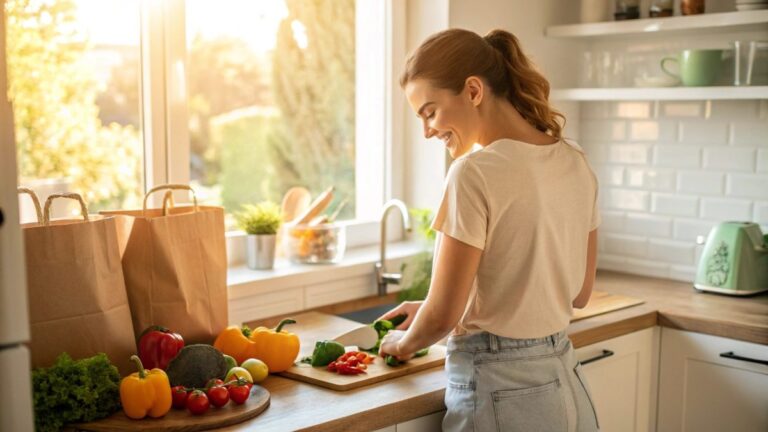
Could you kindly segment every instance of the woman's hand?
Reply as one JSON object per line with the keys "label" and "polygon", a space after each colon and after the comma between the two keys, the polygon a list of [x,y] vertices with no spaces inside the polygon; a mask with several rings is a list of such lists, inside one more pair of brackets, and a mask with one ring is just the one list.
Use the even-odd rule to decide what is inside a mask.
{"label": "woman's hand", "polygon": [[399,330],[392,330],[386,334],[381,343],[379,353],[380,356],[384,357],[388,355],[392,355],[401,361],[405,361],[413,357],[414,352],[405,352],[402,347],[401,342],[406,332]]}
{"label": "woman's hand", "polygon": [[377,320],[388,320],[398,315],[403,314],[408,315],[405,321],[395,328],[397,330],[406,330],[409,328],[415,317],[417,312],[422,305],[424,301],[408,301],[400,304],[396,307],[378,318]]}

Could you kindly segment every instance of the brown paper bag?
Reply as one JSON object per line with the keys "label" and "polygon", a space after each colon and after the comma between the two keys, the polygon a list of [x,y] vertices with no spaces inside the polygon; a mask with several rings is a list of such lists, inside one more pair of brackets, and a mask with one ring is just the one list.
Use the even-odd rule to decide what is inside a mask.
{"label": "brown paper bag", "polygon": [[[36,196],[27,189],[19,188],[20,192],[31,194],[40,222],[22,225],[25,247],[31,333],[30,350],[33,367],[47,367],[53,364],[58,355],[65,351],[76,359],[88,357],[104,351],[123,376],[134,370],[128,358],[137,351],[119,252],[115,218],[95,215],[89,216],[83,199],[78,194],[54,194],[48,198],[42,212]],[[50,206],[53,200],[61,197],[75,199],[80,202],[83,220],[64,220],[50,221]]]}
{"label": "brown paper bag", "polygon": [[[225,242],[224,213],[222,207],[198,206],[194,191],[187,185],[161,185],[150,190],[144,198],[144,210],[123,210],[100,212],[118,217],[118,232],[121,239],[122,261],[135,332],[137,336],[150,325],[160,325],[171,329],[181,334],[186,343],[212,343],[215,338],[228,324],[228,311],[226,277],[227,265]],[[147,199],[154,191],[186,189],[192,192],[194,205],[190,207],[172,207],[172,195],[166,193],[162,209],[147,209]]]}

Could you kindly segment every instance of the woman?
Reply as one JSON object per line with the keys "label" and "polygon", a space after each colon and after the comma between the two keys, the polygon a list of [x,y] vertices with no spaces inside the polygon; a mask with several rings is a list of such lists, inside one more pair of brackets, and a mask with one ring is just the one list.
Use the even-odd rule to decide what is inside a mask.
{"label": "woman", "polygon": [[[598,427],[596,415],[566,331],[574,308],[583,308],[589,300],[595,276],[597,229],[600,219],[596,204],[598,184],[580,146],[561,137],[563,116],[548,105],[549,84],[522,51],[515,35],[496,29],[483,37],[466,30],[452,29],[431,36],[409,58],[401,82],[409,103],[423,123],[425,137],[442,139],[453,158],[433,228],[441,233],[436,248],[431,286],[426,301],[404,303],[381,318],[407,313],[408,319],[384,339],[379,352],[408,360],[416,350],[432,345],[453,331],[448,341],[446,407],[443,429],[453,431],[595,431]],[[474,144],[481,146],[479,151],[470,152]]]}

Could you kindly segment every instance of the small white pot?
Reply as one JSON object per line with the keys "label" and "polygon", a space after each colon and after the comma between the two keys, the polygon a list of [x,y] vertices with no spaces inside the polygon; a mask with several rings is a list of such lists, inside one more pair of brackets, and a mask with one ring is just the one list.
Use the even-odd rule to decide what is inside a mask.
{"label": "small white pot", "polygon": [[276,234],[263,234],[259,235],[246,235],[246,247],[247,265],[249,269],[260,270],[272,269],[274,265],[276,242]]}

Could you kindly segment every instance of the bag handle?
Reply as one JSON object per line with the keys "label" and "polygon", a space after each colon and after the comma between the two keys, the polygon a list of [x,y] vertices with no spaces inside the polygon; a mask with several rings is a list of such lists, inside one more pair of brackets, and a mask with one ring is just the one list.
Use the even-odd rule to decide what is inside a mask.
{"label": "bag handle", "polygon": [[37,219],[37,224],[42,223],[43,219],[42,211],[39,199],[35,192],[30,189],[22,187],[17,187],[17,194],[28,194],[33,202],[35,208]]}
{"label": "bag handle", "polygon": [[[162,190],[188,190],[192,195],[193,199],[194,211],[197,212],[198,210],[198,205],[196,196],[195,192],[189,185],[177,184],[167,184],[154,187],[147,192],[144,198],[143,205],[143,213],[145,213],[147,208],[147,202],[150,195],[155,192]],[[165,215],[166,210],[165,205],[167,193],[163,201],[164,205],[163,215]]]}
{"label": "bag handle", "polygon": [[162,214],[163,216],[167,216],[169,210],[175,207],[175,202],[173,196],[173,192],[169,189],[164,195],[163,199],[162,208]]}
{"label": "bag handle", "polygon": [[49,225],[50,221],[50,208],[52,203],[54,199],[61,198],[65,198],[77,200],[79,202],[81,209],[81,214],[85,222],[89,222],[89,219],[87,207],[84,201],[80,195],[76,193],[61,193],[59,194],[53,194],[49,196],[46,200],[43,211],[43,222],[45,226]]}

